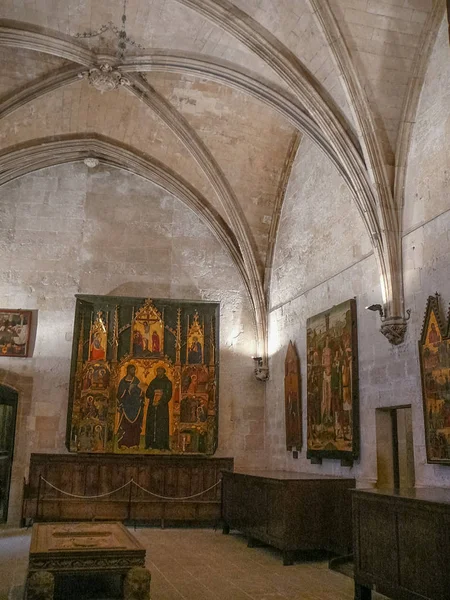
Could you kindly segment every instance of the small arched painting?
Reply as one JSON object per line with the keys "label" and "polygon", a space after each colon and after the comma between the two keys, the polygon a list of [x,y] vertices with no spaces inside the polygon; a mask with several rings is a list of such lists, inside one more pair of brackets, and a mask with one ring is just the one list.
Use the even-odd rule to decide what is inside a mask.
{"label": "small arched painting", "polygon": [[300,383],[301,379],[298,354],[294,345],[290,340],[285,361],[285,414],[286,436],[286,446],[287,450],[299,450],[302,445],[302,416],[301,412]]}

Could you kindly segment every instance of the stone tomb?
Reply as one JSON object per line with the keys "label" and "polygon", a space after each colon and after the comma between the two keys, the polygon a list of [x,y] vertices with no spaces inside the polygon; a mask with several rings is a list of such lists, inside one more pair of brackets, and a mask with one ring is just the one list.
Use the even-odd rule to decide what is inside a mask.
{"label": "stone tomb", "polygon": [[127,600],[149,600],[150,574],[145,568],[145,550],[122,524],[117,522],[107,523],[85,523],[39,523],[33,525],[29,562],[27,593],[27,600],[52,600],[55,591],[61,590],[66,597],[73,585],[89,575],[95,575],[97,580],[99,575],[120,575],[122,581],[123,597]]}

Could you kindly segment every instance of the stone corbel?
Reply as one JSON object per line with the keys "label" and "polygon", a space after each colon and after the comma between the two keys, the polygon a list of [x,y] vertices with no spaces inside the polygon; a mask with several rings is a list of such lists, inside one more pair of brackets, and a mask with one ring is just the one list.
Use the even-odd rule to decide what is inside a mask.
{"label": "stone corbel", "polygon": [[382,318],[382,323],[380,331],[388,340],[391,344],[396,345],[403,343],[407,328],[407,322],[410,318],[411,309],[406,310],[407,316],[398,316],[386,318]]}
{"label": "stone corbel", "polygon": [[406,310],[406,316],[396,316],[388,317],[380,304],[374,304],[365,308],[372,311],[378,312],[382,323],[380,331],[388,340],[392,345],[400,345],[404,340],[407,328],[407,322],[410,318],[411,309]]}
{"label": "stone corbel", "polygon": [[268,365],[267,358],[263,359],[263,357],[253,357],[255,365],[254,369],[254,373],[257,380],[265,382],[269,379],[269,369]]}

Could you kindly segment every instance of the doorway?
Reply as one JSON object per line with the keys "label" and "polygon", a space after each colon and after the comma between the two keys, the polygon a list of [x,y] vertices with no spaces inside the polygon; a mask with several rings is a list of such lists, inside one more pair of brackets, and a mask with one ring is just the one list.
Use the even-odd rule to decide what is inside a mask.
{"label": "doorway", "polygon": [[377,487],[401,489],[411,488],[415,486],[414,452],[412,428],[412,418],[411,405],[397,407],[381,408],[376,410],[377,465]]}
{"label": "doorway", "polygon": [[14,445],[15,430],[18,399],[18,393],[8,386],[0,385],[0,523],[6,522],[8,514],[8,508]]}

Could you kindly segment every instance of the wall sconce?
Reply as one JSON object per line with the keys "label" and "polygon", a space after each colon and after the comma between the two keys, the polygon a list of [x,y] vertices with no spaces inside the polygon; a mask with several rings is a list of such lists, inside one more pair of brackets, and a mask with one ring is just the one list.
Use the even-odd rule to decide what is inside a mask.
{"label": "wall sconce", "polygon": [[383,321],[384,315],[383,309],[381,305],[382,304],[373,304],[364,308],[367,310],[373,311],[375,312],[379,312],[381,320]]}
{"label": "wall sconce", "polygon": [[253,357],[254,365],[254,371],[256,379],[260,381],[267,381],[269,377],[269,369],[267,365],[264,365],[262,357]]}

